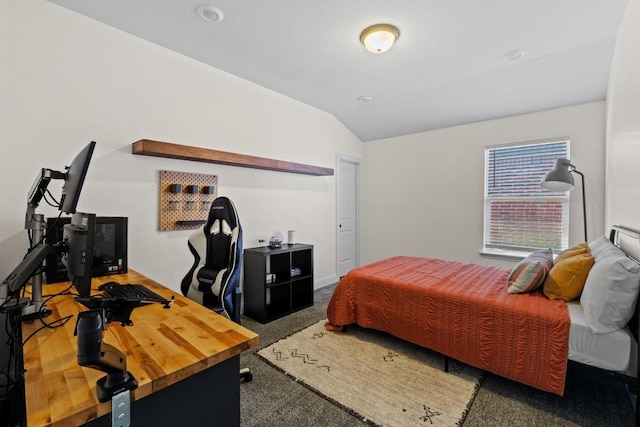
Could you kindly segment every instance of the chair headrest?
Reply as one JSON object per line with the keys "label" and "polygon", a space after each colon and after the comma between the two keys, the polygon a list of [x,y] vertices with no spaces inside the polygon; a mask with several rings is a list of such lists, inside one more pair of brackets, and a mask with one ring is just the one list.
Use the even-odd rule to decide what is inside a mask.
{"label": "chair headrest", "polygon": [[216,220],[220,220],[222,222],[224,220],[228,223],[232,230],[236,228],[239,224],[237,212],[233,203],[226,197],[218,197],[213,202],[210,209],[206,227],[209,228],[213,225]]}

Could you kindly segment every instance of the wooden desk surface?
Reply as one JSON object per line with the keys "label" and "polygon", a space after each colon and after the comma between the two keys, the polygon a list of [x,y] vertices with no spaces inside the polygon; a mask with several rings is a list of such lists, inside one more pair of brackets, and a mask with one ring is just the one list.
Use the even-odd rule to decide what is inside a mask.
{"label": "wooden desk surface", "polygon": [[[110,281],[142,284],[168,299],[175,295],[175,301],[169,310],[158,303],[135,308],[131,316],[134,326],[123,327],[118,323],[111,323],[104,333],[103,342],[113,345],[127,355],[127,368],[137,380],[140,386],[130,394],[132,402],[228,359],[258,344],[258,335],[130,269],[128,274],[116,275],[94,278],[92,283],[94,290],[101,284]],[[99,403],[96,393],[96,381],[106,373],[77,365],[77,343],[74,331],[78,313],[87,309],[73,299],[73,295],[61,295],[50,300],[46,307],[54,312],[43,320],[49,323],[69,315],[74,317],[63,326],[55,329],[45,328],[37,332],[24,346],[25,389],[28,427],[56,425],[79,425],[111,412],[111,402]],[[44,297],[63,291],[69,286],[68,282],[43,286]],[[40,320],[22,324],[23,340],[42,325]]]}

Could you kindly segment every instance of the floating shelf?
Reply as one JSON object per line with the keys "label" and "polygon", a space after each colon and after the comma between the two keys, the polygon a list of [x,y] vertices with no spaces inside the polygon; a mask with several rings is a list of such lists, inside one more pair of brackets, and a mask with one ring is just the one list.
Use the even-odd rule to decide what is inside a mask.
{"label": "floating shelf", "polygon": [[320,176],[333,176],[335,171],[331,168],[327,168],[260,157],[203,148],[144,139],[132,143],[132,154],[196,161],[275,171]]}

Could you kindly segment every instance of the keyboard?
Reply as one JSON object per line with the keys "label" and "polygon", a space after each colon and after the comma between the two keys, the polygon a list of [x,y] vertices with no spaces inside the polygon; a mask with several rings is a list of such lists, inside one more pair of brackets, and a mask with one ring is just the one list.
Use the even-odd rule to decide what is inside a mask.
{"label": "keyboard", "polygon": [[143,285],[137,284],[122,284],[115,282],[110,282],[100,285],[98,289],[103,292],[107,297],[118,298],[139,300],[143,302],[156,302],[166,304],[168,304],[170,301],[152,291]]}

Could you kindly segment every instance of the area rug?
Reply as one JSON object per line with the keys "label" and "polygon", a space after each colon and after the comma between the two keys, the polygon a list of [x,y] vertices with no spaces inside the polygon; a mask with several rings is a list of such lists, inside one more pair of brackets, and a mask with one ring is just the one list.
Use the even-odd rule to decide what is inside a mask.
{"label": "area rug", "polygon": [[325,329],[323,320],[260,350],[257,354],[266,361],[309,388],[370,424],[384,426],[452,426],[461,425],[480,385],[482,372],[467,365],[451,361],[448,373],[444,372],[444,356],[378,331],[352,326],[345,332],[330,332]]}

